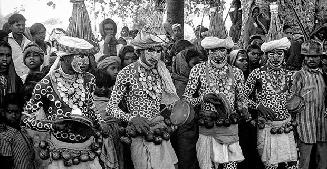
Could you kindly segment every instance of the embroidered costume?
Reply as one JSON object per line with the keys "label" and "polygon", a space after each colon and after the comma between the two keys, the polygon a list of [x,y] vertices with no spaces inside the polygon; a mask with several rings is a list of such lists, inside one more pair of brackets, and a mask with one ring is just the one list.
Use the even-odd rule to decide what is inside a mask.
{"label": "embroidered costume", "polygon": [[[227,62],[227,56],[218,51],[218,54],[223,56],[224,61],[221,63],[217,63],[214,58],[217,52],[210,53],[208,62],[201,63],[192,68],[187,86],[185,90],[184,97],[194,106],[201,105],[200,118],[207,112],[215,112],[220,113],[213,104],[203,101],[206,94],[211,93],[218,94],[225,98],[225,101],[230,112],[227,116],[227,119],[232,114],[236,114],[236,110],[247,110],[247,101],[243,94],[244,84],[244,79],[242,71],[235,67],[230,66]],[[224,164],[224,168],[230,168],[228,167],[236,168],[236,162],[242,161],[244,159],[241,148],[238,142],[238,124],[229,124],[228,127],[217,125],[213,129],[213,123],[210,128],[210,120],[204,123],[205,127],[200,126],[200,131],[199,139],[197,143],[197,154],[200,166],[201,169],[210,169],[213,167],[217,168],[219,164]],[[213,50],[219,50],[221,47],[226,53],[226,48],[230,48],[234,45],[230,38],[224,40],[213,37],[206,37],[201,43],[205,49]],[[218,115],[218,119],[222,119],[225,117]],[[198,94],[200,97],[194,97],[194,94]]]}
{"label": "embroidered costume", "polygon": [[262,51],[267,52],[273,52],[277,49],[278,50],[277,54],[273,53],[271,57],[268,53],[268,57],[279,59],[277,68],[270,65],[277,64],[275,60],[268,58],[269,63],[265,66],[256,69],[251,72],[246,82],[246,90],[245,92],[248,97],[255,90],[255,96],[254,100],[249,100],[249,107],[257,110],[260,105],[270,109],[274,112],[272,121],[266,121],[262,119],[267,117],[259,116],[259,121],[265,123],[263,127],[259,126],[258,137],[258,150],[262,160],[266,167],[276,168],[279,163],[286,162],[297,161],[297,156],[293,130],[291,132],[291,124],[290,126],[291,117],[286,108],[286,101],[290,94],[289,91],[292,80],[292,72],[289,71],[280,67],[284,57],[283,49],[289,48],[290,43],[285,37],[284,39],[269,42],[262,45]]}
{"label": "embroidered costume", "polygon": [[[50,139],[39,144],[41,149],[40,155],[41,159],[46,159],[51,158],[48,168],[52,169],[74,167],[81,169],[91,168],[95,169],[100,167],[97,156],[100,155],[100,152],[98,143],[102,141],[99,134],[95,134],[94,130],[102,123],[102,119],[100,115],[94,112],[93,97],[95,86],[95,77],[87,72],[84,73],[66,74],[60,66],[58,69],[52,69],[35,87],[31,99],[27,103],[26,108],[27,116],[23,121],[28,128],[40,131],[50,131]],[[74,55],[79,55],[92,53],[93,46],[82,39],[67,37],[58,38],[58,43],[62,45],[60,49],[60,55],[53,66],[56,67],[60,58]],[[58,128],[56,124],[64,124],[64,127]],[[81,65],[81,59],[76,61],[77,65]],[[71,64],[75,63],[75,56]],[[64,47],[68,50],[63,50]]]}
{"label": "embroidered costume", "polygon": [[[110,98],[107,109],[107,115],[117,118],[124,121],[130,121],[135,117],[139,116],[151,121],[160,116],[160,104],[171,104],[179,99],[177,95],[168,71],[162,61],[158,60],[157,64],[151,67],[139,60],[123,68],[119,73]],[[164,141],[159,145],[155,145],[154,143],[146,141],[142,135],[132,139],[131,148],[131,155],[134,166],[135,169],[159,169],[163,168],[170,169],[174,169],[174,166],[177,162],[177,157],[169,141]],[[149,50],[150,47],[158,46],[158,43],[152,41],[151,37],[141,36],[146,39],[141,39],[140,33],[132,42],[139,50]],[[126,103],[128,112],[125,112],[120,109],[118,105],[123,99]]]}

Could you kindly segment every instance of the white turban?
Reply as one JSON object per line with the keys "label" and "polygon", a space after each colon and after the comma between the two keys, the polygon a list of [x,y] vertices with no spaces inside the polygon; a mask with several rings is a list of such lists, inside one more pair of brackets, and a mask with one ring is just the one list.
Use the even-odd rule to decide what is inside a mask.
{"label": "white turban", "polygon": [[209,37],[205,37],[201,42],[201,46],[206,49],[212,49],[224,47],[223,48],[231,49],[234,45],[234,43],[231,37],[227,37],[226,39],[220,39],[216,37],[212,37],[213,36]]}
{"label": "white turban", "polygon": [[284,50],[290,48],[291,44],[291,42],[287,39],[289,38],[285,37],[281,39],[268,42],[262,44],[261,49],[263,52],[267,52],[277,49],[282,49]]}

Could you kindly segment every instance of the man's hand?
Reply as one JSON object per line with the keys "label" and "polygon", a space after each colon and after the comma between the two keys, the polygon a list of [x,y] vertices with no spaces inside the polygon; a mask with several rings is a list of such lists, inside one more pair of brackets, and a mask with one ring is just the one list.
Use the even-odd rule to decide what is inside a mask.
{"label": "man's hand", "polygon": [[105,40],[104,38],[104,43],[108,44],[112,41],[113,37],[112,35],[106,35]]}
{"label": "man's hand", "polygon": [[259,104],[259,107],[258,105],[257,109],[261,115],[263,117],[268,120],[274,120],[274,111],[269,108],[266,107],[261,104]]}
{"label": "man's hand", "polygon": [[133,117],[130,122],[135,128],[136,129],[138,133],[146,133],[150,131],[150,121],[149,121],[145,118],[138,116],[134,117]]}

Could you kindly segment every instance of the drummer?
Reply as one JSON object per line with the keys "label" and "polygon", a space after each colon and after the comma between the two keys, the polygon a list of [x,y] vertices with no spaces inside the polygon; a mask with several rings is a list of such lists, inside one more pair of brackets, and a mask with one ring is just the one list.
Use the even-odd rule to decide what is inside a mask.
{"label": "drummer", "polygon": [[[197,151],[197,156],[199,163],[201,169],[218,168],[219,165],[222,165],[224,169],[232,169],[237,167],[237,163],[244,159],[241,148],[239,144],[237,121],[232,123],[229,119],[236,120],[238,112],[243,113],[248,118],[250,118],[247,111],[247,103],[243,93],[244,83],[244,77],[241,70],[227,64],[227,50],[231,49],[234,44],[231,38],[224,39],[220,39],[216,37],[206,37],[201,42],[202,47],[209,51],[209,58],[206,62],[198,64],[192,68],[187,86],[185,90],[184,97],[194,106],[201,106],[199,117],[199,124],[201,124],[199,131],[199,138],[196,145]],[[219,104],[211,104],[219,98],[223,106],[222,107],[216,106]],[[194,97],[194,95],[199,95],[199,97]],[[225,108],[225,111],[219,111]],[[220,122],[225,122],[224,124]]]}
{"label": "drummer", "polygon": [[95,48],[89,43],[82,39],[67,36],[63,36],[57,39],[58,45],[58,57],[50,71],[35,87],[31,99],[27,103],[25,110],[26,117],[23,120],[26,127],[39,131],[50,132],[51,135],[49,140],[40,142],[41,153],[40,151],[40,158],[45,160],[49,159],[48,168],[55,169],[61,169],[68,168],[73,165],[78,165],[78,169],[96,169],[101,168],[97,157],[100,153],[99,146],[101,139],[99,135],[95,136],[93,129],[102,123],[101,116],[93,111],[93,94],[95,86],[95,80],[94,76],[86,72],[89,66],[89,55],[96,53]]}
{"label": "drummer", "polygon": [[[162,48],[160,44],[152,39],[150,35],[141,33],[137,35],[131,42],[135,47],[139,56],[139,60],[127,66],[119,72],[115,85],[114,85],[107,109],[107,115],[128,122],[138,133],[152,133],[150,126],[160,115],[160,105],[170,105],[179,99],[177,95],[176,90],[168,70],[160,59]],[[138,137],[132,138],[131,149],[131,156],[135,169],[174,169],[177,162],[177,158],[169,140],[156,145],[141,135],[136,136]],[[126,113],[118,106],[123,99],[127,106],[128,111]]]}

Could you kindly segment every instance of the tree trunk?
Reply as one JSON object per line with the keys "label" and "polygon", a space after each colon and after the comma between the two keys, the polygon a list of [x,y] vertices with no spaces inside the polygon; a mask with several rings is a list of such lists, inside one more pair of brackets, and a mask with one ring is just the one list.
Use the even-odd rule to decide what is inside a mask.
{"label": "tree trunk", "polygon": [[221,1],[217,1],[212,4],[211,3],[210,15],[210,19],[209,32],[210,36],[214,36],[220,38],[226,38],[227,36],[227,31],[225,25],[223,16],[224,6],[224,0],[219,0]]}
{"label": "tree trunk", "polygon": [[173,24],[177,23],[181,24],[182,30],[182,35],[184,35],[184,6],[185,0],[167,0],[167,22]]}

